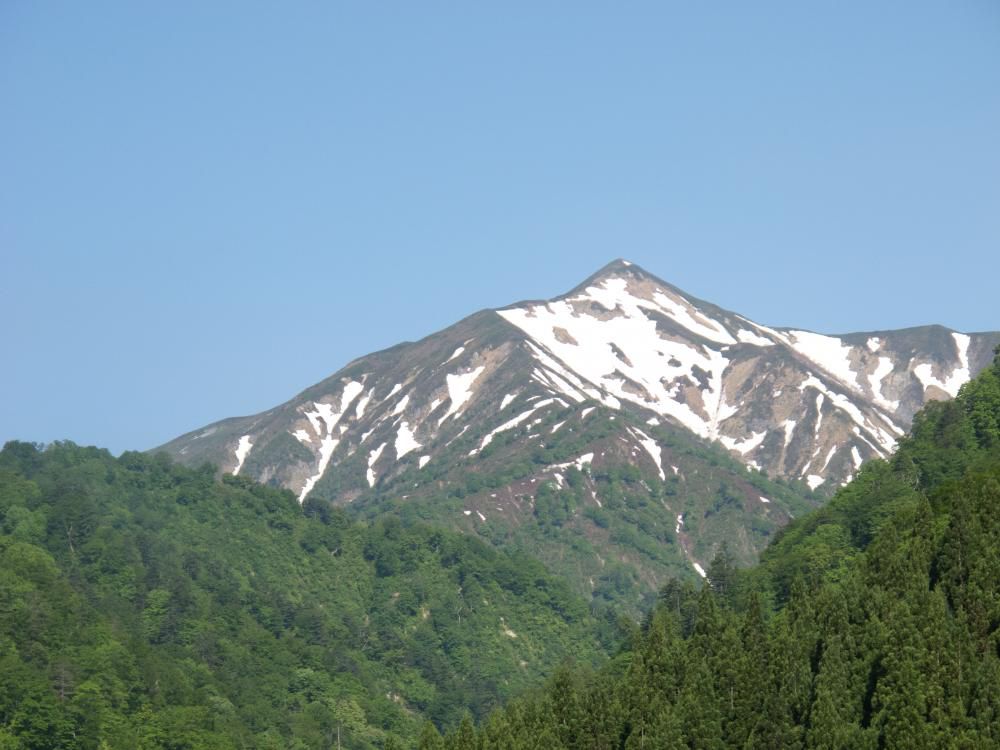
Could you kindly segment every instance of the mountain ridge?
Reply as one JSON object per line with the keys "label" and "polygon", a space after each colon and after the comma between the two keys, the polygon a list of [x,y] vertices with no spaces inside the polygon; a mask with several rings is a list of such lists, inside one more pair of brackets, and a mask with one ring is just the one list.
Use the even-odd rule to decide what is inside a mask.
{"label": "mountain ridge", "polygon": [[[632,263],[619,258],[561,296],[479,311],[438,332],[361,357],[286,402],[260,414],[223,420],[179,437],[161,448],[185,464],[214,463],[222,470],[290,489],[304,502],[307,496],[369,511],[394,503],[413,504],[413,512],[507,544],[524,537],[531,524],[543,529],[556,496],[555,537],[572,529],[591,543],[576,579],[591,582],[604,567],[605,531],[621,540],[620,557],[653,587],[668,565],[654,545],[672,545],[674,558],[701,574],[721,539],[720,518],[737,542],[737,558],[748,563],[786,520],[851,478],[867,458],[888,456],[918,409],[930,399],[954,397],[962,383],[989,362],[1000,334],[964,334],[939,326],[829,336],[793,328],[772,328],[687,294]],[[642,562],[631,552],[637,527],[647,552]],[[567,486],[569,468],[583,473],[576,487]],[[627,466],[639,469],[637,484],[629,485]],[[616,499],[627,498],[626,507],[610,513]]]}

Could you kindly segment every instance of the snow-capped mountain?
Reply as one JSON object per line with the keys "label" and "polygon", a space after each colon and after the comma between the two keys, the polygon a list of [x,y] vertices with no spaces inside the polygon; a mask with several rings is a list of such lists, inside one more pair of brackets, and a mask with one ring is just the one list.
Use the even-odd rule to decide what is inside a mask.
{"label": "snow-capped mountain", "polygon": [[[801,330],[771,328],[694,298],[625,261],[613,262],[565,296],[478,313],[439,333],[362,358],[283,405],[256,416],[226,420],[178,438],[162,447],[184,462],[215,461],[223,470],[286,486],[304,500],[327,475],[340,475],[330,499],[349,499],[413,462],[422,467],[460,435],[476,436],[473,456],[497,435],[538,420],[547,409],[575,409],[581,413],[598,405],[639,415],[643,422],[683,428],[706,440],[718,442],[747,465],[773,476],[805,480],[812,488],[836,486],[850,478],[867,457],[888,455],[916,412],[927,400],[947,398],[991,360],[998,334],[963,334],[936,327],[829,336]],[[353,456],[364,455],[364,472],[345,477],[342,466]],[[634,440],[654,457],[653,440],[636,428]]]}
{"label": "snow-capped mountain", "polygon": [[215,463],[221,470],[290,489],[298,498],[349,504],[360,514],[396,513],[458,528],[501,545],[522,546],[562,573],[582,591],[627,602],[656,590],[667,575],[702,575],[723,541],[740,561],[751,562],[779,527],[849,479],[867,458],[887,456],[926,400],[948,398],[990,361],[1000,334],[961,334],[938,326],[833,336],[763,325],[693,297],[625,261],[615,261],[562,297],[479,312],[438,333],[361,358],[287,402],[259,415],[228,419],[177,438],[161,448],[186,464]]}

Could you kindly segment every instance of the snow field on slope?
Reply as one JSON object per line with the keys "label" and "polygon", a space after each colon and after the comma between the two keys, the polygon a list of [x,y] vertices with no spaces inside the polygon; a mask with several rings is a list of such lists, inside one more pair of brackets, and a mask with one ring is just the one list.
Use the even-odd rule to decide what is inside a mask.
{"label": "snow field on slope", "polygon": [[423,446],[416,440],[408,422],[404,420],[399,425],[394,445],[397,459],[400,459],[408,453]]}
{"label": "snow field on slope", "polygon": [[383,442],[374,450],[370,453],[367,462],[367,470],[366,475],[369,486],[374,487],[376,480],[376,475],[374,471],[374,465],[378,460],[387,444],[386,442]]}
{"label": "snow field on slope", "polygon": [[[548,368],[555,369],[564,377],[572,371],[605,389],[619,399],[639,404],[660,414],[672,416],[701,437],[717,437],[719,423],[729,414],[722,399],[722,375],[730,362],[722,352],[703,345],[682,343],[662,338],[655,322],[643,311],[653,310],[669,316],[702,337],[729,344],[737,343],[718,323],[698,314],[702,321],[697,320],[679,303],[657,293],[656,303],[628,294],[624,280],[610,279],[598,287],[589,287],[583,295],[543,305],[499,311],[500,315],[526,333],[541,346],[532,348],[537,359]],[[675,400],[676,386],[668,388],[661,381],[671,382],[685,377],[692,385],[699,382],[694,367],[708,373],[709,387],[701,390],[704,412],[699,413],[686,404]],[[576,312],[573,302],[591,301],[618,315],[606,320]],[[627,379],[643,388],[650,398],[642,398],[627,388]],[[579,344],[566,343],[554,332],[561,327]],[[594,387],[572,384],[592,397]],[[564,368],[554,361],[556,357],[568,366]],[[618,356],[616,348],[625,356]]]}
{"label": "snow field on slope", "polygon": [[240,437],[238,445],[235,451],[235,455],[237,462],[236,466],[233,471],[233,475],[238,475],[242,467],[244,462],[252,447],[250,435],[244,435]]}

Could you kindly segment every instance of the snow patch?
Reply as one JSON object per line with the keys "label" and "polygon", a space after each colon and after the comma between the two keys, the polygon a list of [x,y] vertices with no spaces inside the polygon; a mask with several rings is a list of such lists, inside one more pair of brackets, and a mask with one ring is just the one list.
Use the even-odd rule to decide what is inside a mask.
{"label": "snow patch", "polygon": [[529,341],[528,345],[534,357],[546,370],[546,376],[553,385],[577,402],[582,402],[588,396],[594,398],[601,399],[602,395],[598,390],[586,384],[575,374],[564,366],[542,348]]}
{"label": "snow patch", "polygon": [[594,456],[593,452],[582,454],[582,455],[573,461],[559,464],[553,464],[551,468],[559,470],[573,466],[582,472],[584,464],[592,464]]}
{"label": "snow patch", "polygon": [[404,421],[399,426],[395,443],[395,448],[397,459],[401,459],[405,454],[423,446],[415,440],[414,435],[409,426],[408,422]]}
{"label": "snow patch", "polygon": [[238,445],[235,451],[235,455],[237,462],[236,466],[232,473],[234,475],[238,475],[242,467],[247,456],[252,448],[252,444],[249,435],[245,435],[240,437]]}
{"label": "snow patch", "polygon": [[[679,295],[674,299],[661,292],[656,292],[653,297],[656,304],[679,324],[696,334],[711,341],[727,345],[733,345],[737,342],[720,323],[708,317],[696,309],[690,302]],[[645,300],[632,297],[640,306],[654,309],[656,308]],[[621,281],[619,293],[624,292],[625,283]]]}
{"label": "snow patch", "polygon": [[824,477],[815,474],[811,474],[806,477],[806,482],[811,490],[815,490],[818,486],[822,484],[826,481]]}
{"label": "snow patch", "polygon": [[326,437],[321,440],[319,461],[316,473],[312,476],[308,478],[301,491],[298,499],[301,504],[323,474],[335,449],[339,442],[339,440],[330,437]]}
{"label": "snow patch", "polygon": [[854,463],[855,469],[860,468],[863,460],[861,454],[856,446],[851,446],[851,453],[852,459]]}
{"label": "snow patch", "polygon": [[850,356],[852,347],[838,338],[805,331],[792,330],[787,332],[785,339],[789,345],[853,390],[860,391],[856,371],[851,367]]}
{"label": "snow patch", "polygon": [[665,480],[665,474],[663,469],[661,457],[662,455],[662,450],[655,440],[654,440],[637,429],[629,428],[632,433],[655,462],[661,480]]}
{"label": "snow patch", "polygon": [[517,394],[506,394],[503,398],[501,403],[500,410],[503,410],[516,398]]}
{"label": "snow patch", "polygon": [[581,403],[588,399],[588,394],[582,393],[564,379],[552,371],[548,371],[547,376],[552,384],[562,393],[570,398],[576,403]]}
{"label": "snow patch", "polygon": [[740,329],[737,333],[737,338],[740,342],[763,347],[775,346],[775,342],[769,339],[763,337],[747,329]]}
{"label": "snow patch", "polygon": [[836,453],[840,446],[835,444],[830,450],[827,455],[820,472],[825,472],[829,464],[833,457]]}
{"label": "snow patch", "polygon": [[971,337],[967,335],[953,332],[952,336],[956,345],[959,363],[946,379],[941,380],[933,375],[933,365],[929,363],[922,363],[913,368],[913,372],[923,385],[925,389],[931,386],[936,386],[954,398],[963,384],[970,379],[970,374],[968,353],[971,342]]}
{"label": "snow patch", "polygon": [[307,431],[301,428],[292,433],[298,440],[304,444],[309,445],[312,441],[311,437]]}
{"label": "snow patch", "polygon": [[347,411],[347,407],[351,405],[351,402],[358,397],[365,388],[362,384],[353,380],[344,387],[344,392],[340,394],[340,412]]}
{"label": "snow patch", "polygon": [[431,460],[431,456],[427,455],[419,457],[418,466],[421,469],[425,467],[427,463]]}
{"label": "snow patch", "polygon": [[468,430],[470,425],[466,423],[458,433],[445,444],[445,448],[449,446],[458,439]]}
{"label": "snow patch", "polygon": [[450,357],[446,360],[445,364],[453,360],[464,352],[465,348],[464,346],[459,346]]}
{"label": "snow patch", "polygon": [[758,497],[762,503],[766,504],[770,504],[771,500],[763,496]]}
{"label": "snow patch", "polygon": [[853,430],[854,434],[873,450],[878,455],[883,457],[886,455],[885,452],[862,434],[861,429],[856,425]]}
{"label": "snow patch", "polygon": [[705,571],[699,563],[693,562],[693,566],[695,570],[701,578],[706,578],[707,576]]}
{"label": "snow patch", "polygon": [[484,437],[481,445],[469,453],[470,456],[480,451],[492,442],[494,438],[500,433],[513,429],[523,422],[527,421],[529,417],[537,411],[556,401],[554,398],[547,398],[532,404],[530,409],[507,421],[492,430]]}
{"label": "snow patch", "polygon": [[825,393],[819,393],[816,397],[817,420],[815,425],[814,436],[818,440],[823,418],[823,414],[822,410],[825,400]]}
{"label": "snow patch", "polygon": [[459,412],[468,401],[474,393],[472,386],[485,369],[485,366],[480,366],[467,373],[457,374],[448,374],[445,378],[451,404],[447,412],[439,421],[439,425],[450,416]]}
{"label": "snow patch", "polygon": [[410,396],[409,394],[406,394],[397,404],[394,408],[391,413],[392,417],[398,415],[404,411],[409,402]]}
{"label": "snow patch", "polygon": [[304,416],[309,420],[315,434],[320,438],[319,457],[316,473],[307,479],[299,495],[298,499],[301,504],[325,472],[334,451],[339,443],[339,439],[334,436],[334,432],[340,419],[347,409],[363,390],[363,383],[351,381],[345,385],[340,397],[338,408],[334,408],[333,403],[313,402],[314,410],[304,412]]}
{"label": "snow patch", "polygon": [[359,421],[363,416],[367,407],[370,402],[373,394],[370,392],[358,400],[355,410],[355,416]]}
{"label": "snow patch", "polygon": [[893,362],[889,357],[881,356],[875,371],[869,377],[869,381],[875,401],[894,412],[898,409],[900,402],[888,400],[882,393],[883,381],[894,369]]}
{"label": "snow patch", "polygon": [[737,451],[742,455],[748,454],[760,445],[766,437],[768,431],[764,431],[759,433],[753,431],[750,436],[740,440],[722,435],[719,436],[719,441],[729,449]]}
{"label": "snow patch", "polygon": [[376,476],[373,468],[387,444],[388,443],[384,442],[378,446],[379,447],[370,453],[367,462],[367,470],[366,475],[369,486],[374,487],[376,480]]}
{"label": "snow patch", "polygon": [[792,439],[797,422],[794,420],[788,419],[783,423],[783,427],[785,435],[784,445],[787,448]]}
{"label": "snow patch", "polygon": [[[813,388],[830,400],[835,407],[843,411],[854,421],[855,425],[873,437],[883,447],[875,451],[881,455],[886,455],[894,450],[896,443],[895,438],[887,431],[867,418],[861,411],[847,396],[833,391],[811,374],[799,385],[799,389]],[[887,417],[881,415],[889,425],[895,426]],[[819,401],[817,397],[817,405]]]}
{"label": "snow patch", "polygon": [[490,444],[495,436],[500,433],[514,428],[526,421],[534,414],[535,409],[533,408],[504,423],[490,432],[484,437],[478,450],[482,450]]}

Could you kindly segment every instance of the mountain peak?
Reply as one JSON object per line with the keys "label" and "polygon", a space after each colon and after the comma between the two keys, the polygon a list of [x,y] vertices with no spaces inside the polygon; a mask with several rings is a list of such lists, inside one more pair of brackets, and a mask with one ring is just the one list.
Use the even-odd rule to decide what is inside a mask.
{"label": "mountain peak", "polygon": [[636,275],[645,276],[652,276],[649,273],[634,263],[624,258],[617,258],[608,263],[592,275],[590,279],[616,278],[624,276]]}
{"label": "mountain peak", "polygon": [[[622,257],[609,262],[572,291],[548,300],[527,301],[474,315],[437,334],[360,359],[271,412],[223,423],[183,436],[165,447],[187,461],[214,460],[229,471],[249,473],[289,487],[303,499],[315,489],[349,503],[347,486],[358,495],[375,489],[381,478],[401,476],[415,459],[422,470],[464,432],[480,441],[466,447],[466,459],[478,455],[496,434],[539,419],[530,398],[551,409],[577,404],[581,413],[599,404],[649,424],[669,423],[705,440],[719,442],[750,467],[778,476],[834,485],[852,475],[865,457],[886,457],[918,408],[929,398],[948,398],[989,360],[996,337],[929,331],[828,336],[792,329],[773,329],[689,295]],[[504,421],[498,416],[516,402],[524,408]],[[319,485],[329,466],[334,468],[326,485]],[[542,437],[528,430],[528,443]]]}
{"label": "mountain peak", "polygon": [[633,272],[637,270],[642,272],[642,269],[637,266],[632,262],[624,258],[616,258],[607,264],[598,271],[598,274],[613,275],[617,272]]}
{"label": "mountain peak", "polygon": [[673,287],[638,265],[624,258],[617,258],[599,269],[567,293],[566,297],[578,294],[590,287],[611,279],[626,279],[651,280],[656,283],[669,287]]}

